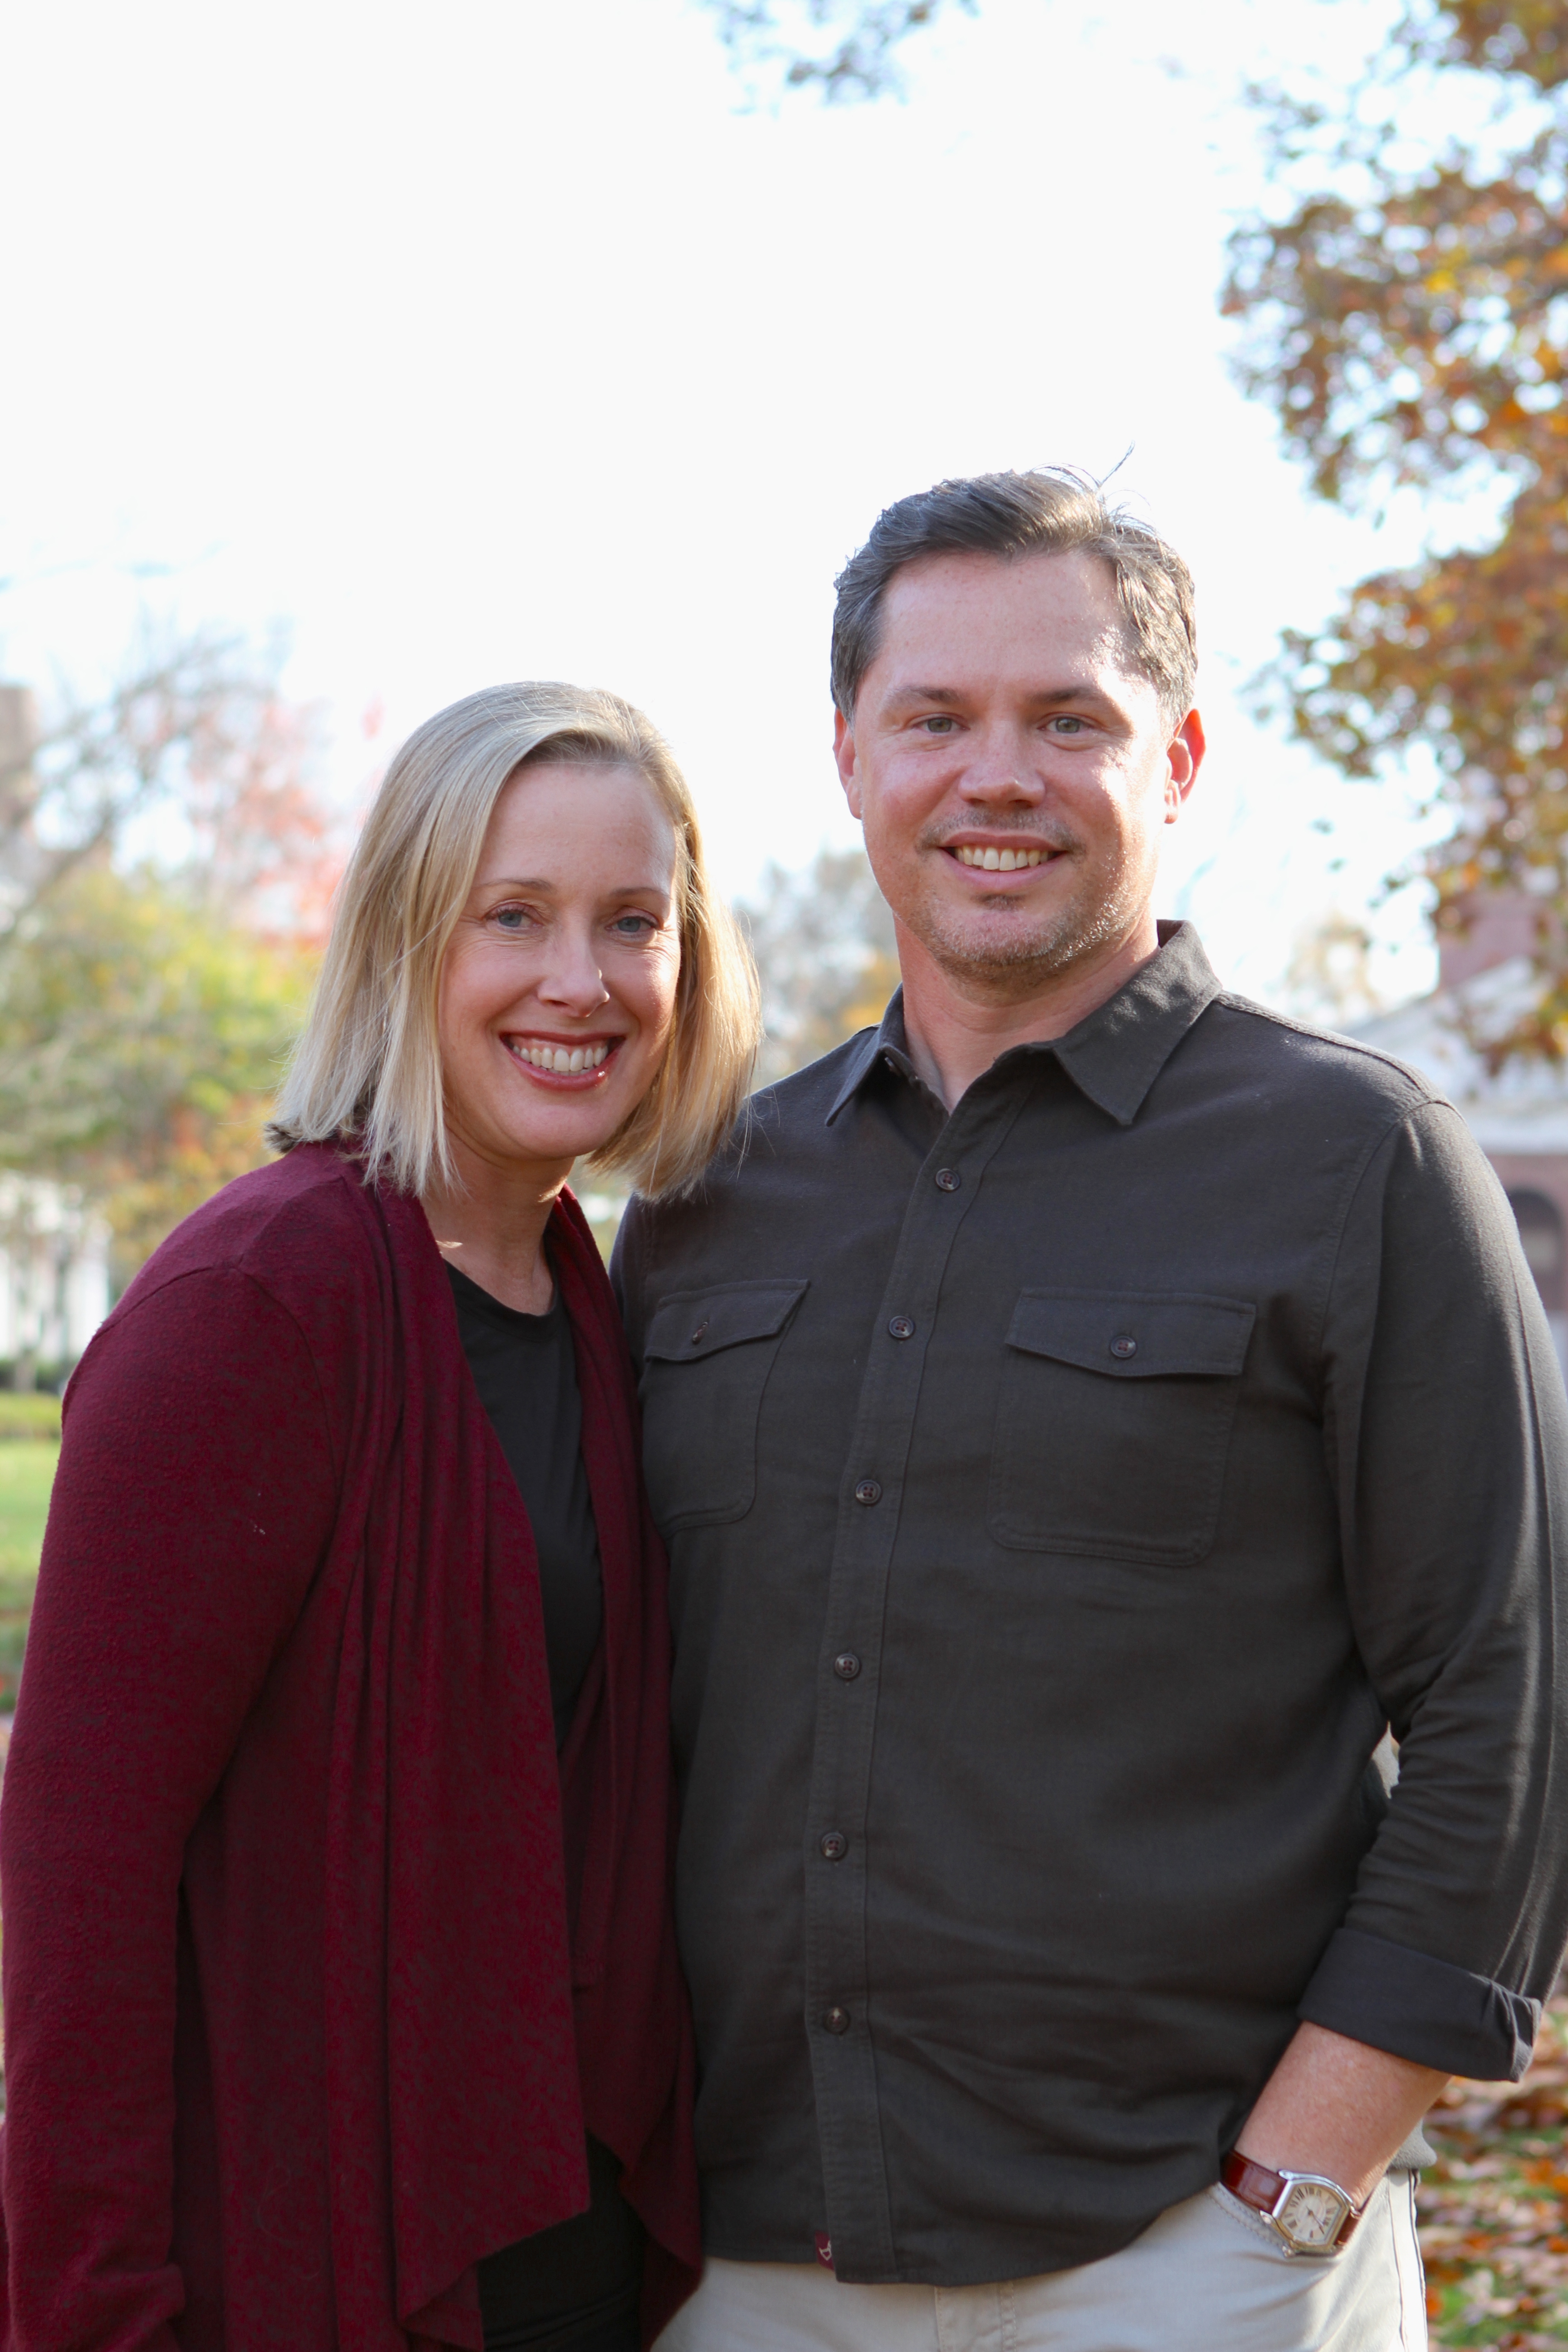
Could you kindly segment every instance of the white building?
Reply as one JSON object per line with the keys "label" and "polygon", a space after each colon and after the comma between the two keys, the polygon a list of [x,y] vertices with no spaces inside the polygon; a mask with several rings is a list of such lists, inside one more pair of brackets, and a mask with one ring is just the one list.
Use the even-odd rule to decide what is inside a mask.
{"label": "white building", "polygon": [[[0,1377],[30,1387],[38,1370],[53,1375],[73,1364],[109,1310],[110,1297],[108,1231],[68,1187],[0,1172]],[[38,730],[31,694],[19,685],[0,685],[0,896],[22,886],[31,846],[32,761]]]}
{"label": "white building", "polygon": [[107,1314],[111,1302],[108,1228],[68,1189],[51,1183],[0,1174],[0,1364],[17,1386],[31,1386],[38,1370],[53,1376],[75,1362]]}
{"label": "white building", "polygon": [[1500,893],[1479,902],[1468,934],[1441,944],[1439,988],[1433,995],[1356,1025],[1355,1035],[1422,1071],[1465,1118],[1504,1185],[1519,1224],[1523,1248],[1568,1371],[1568,1067],[1539,1061],[1509,1064],[1494,1076],[1464,1035],[1466,1025],[1480,1035],[1500,1034],[1526,1005],[1537,985],[1531,961],[1538,908],[1529,900]]}

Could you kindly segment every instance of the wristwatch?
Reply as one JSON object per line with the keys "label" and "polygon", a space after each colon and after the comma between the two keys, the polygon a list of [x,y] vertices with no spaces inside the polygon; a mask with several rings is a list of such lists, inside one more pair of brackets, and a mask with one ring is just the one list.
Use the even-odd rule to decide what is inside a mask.
{"label": "wristwatch", "polygon": [[1363,2213],[1346,2191],[1327,2177],[1291,2171],[1278,2172],[1251,2160],[1234,2150],[1223,2160],[1221,2183],[1234,2196],[1267,2218],[1290,2254],[1327,2255],[1337,2252],[1349,2241]]}

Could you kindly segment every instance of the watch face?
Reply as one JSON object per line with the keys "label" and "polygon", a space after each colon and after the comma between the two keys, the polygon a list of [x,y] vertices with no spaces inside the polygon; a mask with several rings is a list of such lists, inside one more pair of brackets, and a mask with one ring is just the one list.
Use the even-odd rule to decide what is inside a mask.
{"label": "watch face", "polygon": [[1331,2183],[1305,2179],[1293,2181],[1275,2215],[1276,2221],[1291,2242],[1306,2250],[1322,2250],[1331,2245],[1350,2206],[1347,2199]]}

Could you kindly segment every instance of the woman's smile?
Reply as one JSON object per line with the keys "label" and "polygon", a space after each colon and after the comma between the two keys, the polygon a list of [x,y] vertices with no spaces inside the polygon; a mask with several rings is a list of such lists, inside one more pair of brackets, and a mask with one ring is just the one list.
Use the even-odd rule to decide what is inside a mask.
{"label": "woman's smile", "polygon": [[514,1060],[522,1065],[531,1080],[553,1089],[584,1090],[605,1083],[609,1076],[611,1059],[624,1040],[620,1035],[570,1039],[526,1034],[505,1034],[501,1041]]}

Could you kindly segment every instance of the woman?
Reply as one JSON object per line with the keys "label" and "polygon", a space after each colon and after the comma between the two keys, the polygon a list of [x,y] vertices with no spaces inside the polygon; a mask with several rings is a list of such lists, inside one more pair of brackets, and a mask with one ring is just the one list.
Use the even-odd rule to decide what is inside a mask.
{"label": "woman", "polygon": [[419,729],[389,770],[345,878],[316,1003],[279,1103],[277,1163],[230,1186],[174,1233],[127,1291],[73,1378],[0,1827],[9,2105],[3,2169],[12,2352],[429,2352],[436,2345],[615,2352],[650,2338],[689,2289],[700,2260],[689,2130],[689,2041],[668,1910],[667,1640],[662,1563],[638,1488],[631,1376],[599,1256],[564,1180],[581,1154],[656,1192],[691,1180],[737,1112],[755,1038],[755,991],[742,948],[709,887],[689,793],[666,746],[628,705],[561,686],[511,686],[470,697]]}

